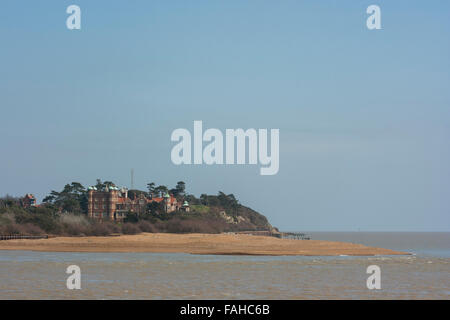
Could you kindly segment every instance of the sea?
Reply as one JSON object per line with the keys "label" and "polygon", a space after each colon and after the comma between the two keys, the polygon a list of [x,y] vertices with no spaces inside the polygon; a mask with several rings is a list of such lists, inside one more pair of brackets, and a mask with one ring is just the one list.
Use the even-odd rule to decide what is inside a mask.
{"label": "sea", "polygon": [[[446,299],[450,299],[450,233],[398,232],[306,232],[312,239],[350,242],[408,252],[412,255],[392,256],[339,256],[335,257],[315,256],[234,256],[146,253],[71,253],[16,251],[0,251],[0,299],[223,299],[227,300],[234,299]],[[67,289],[67,280],[70,275],[65,272],[70,265],[78,265],[80,272],[80,289]],[[366,282],[372,274],[367,273],[368,266],[378,266],[380,271],[380,289],[369,289]]]}

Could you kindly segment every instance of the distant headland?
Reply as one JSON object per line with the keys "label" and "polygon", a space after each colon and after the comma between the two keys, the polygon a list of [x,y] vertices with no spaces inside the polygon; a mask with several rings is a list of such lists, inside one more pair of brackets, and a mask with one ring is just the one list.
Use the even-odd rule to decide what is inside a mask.
{"label": "distant headland", "polygon": [[20,198],[8,196],[0,198],[0,234],[5,241],[0,241],[0,250],[21,250],[67,252],[154,252],[235,255],[399,255],[407,253],[349,243],[311,240],[305,241],[290,239],[279,239],[288,233],[280,233],[277,228],[272,227],[265,216],[239,203],[233,194],[227,194],[220,192],[216,195],[203,194],[198,198],[186,192],[186,185],[182,180],[172,189],[153,183],[147,184],[148,190],[120,188],[110,181],[103,182],[98,179],[96,184],[87,188],[77,182],[67,183],[61,191],[51,191],[39,205],[32,193]]}
{"label": "distant headland", "polygon": [[152,182],[147,184],[147,190],[128,189],[124,187],[118,187],[114,182],[97,179],[96,184],[87,188],[78,182],[67,183],[61,191],[52,190],[39,205],[33,194],[27,194],[22,198],[7,196],[0,199],[0,234],[11,234],[34,235],[46,234],[64,236],[105,236],[113,234],[137,234],[141,232],[184,233],[215,233],[245,231],[254,231],[279,232],[272,227],[265,216],[239,203],[233,194],[227,194],[220,192],[216,195],[202,194],[199,198],[186,192],[186,182],[180,181],[172,188]]}

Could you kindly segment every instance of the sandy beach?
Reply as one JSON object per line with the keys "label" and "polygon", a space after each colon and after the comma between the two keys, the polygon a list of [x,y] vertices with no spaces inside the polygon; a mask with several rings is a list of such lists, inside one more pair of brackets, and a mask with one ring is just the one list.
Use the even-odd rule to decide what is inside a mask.
{"label": "sandy beach", "polygon": [[351,243],[314,240],[300,240],[280,239],[272,237],[240,234],[178,234],[156,233],[145,233],[137,235],[124,235],[113,237],[58,237],[46,239],[28,240],[8,240],[0,241],[0,250],[17,250],[59,252],[140,252],[173,253],[207,254],[222,255],[292,255],[315,256],[333,256],[346,255],[350,256],[393,255],[403,255],[409,253],[380,248],[368,247],[363,245]]}

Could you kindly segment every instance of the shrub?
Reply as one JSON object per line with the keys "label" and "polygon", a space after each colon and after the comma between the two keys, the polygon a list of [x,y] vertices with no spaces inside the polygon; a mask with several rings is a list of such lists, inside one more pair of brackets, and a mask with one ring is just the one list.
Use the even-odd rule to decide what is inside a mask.
{"label": "shrub", "polygon": [[122,226],[122,233],[125,234],[130,234],[128,235],[140,233],[141,231],[137,225],[133,223],[124,223]]}
{"label": "shrub", "polygon": [[139,229],[143,232],[154,233],[158,232],[157,228],[154,225],[147,221],[140,221],[137,225]]}
{"label": "shrub", "polygon": [[89,221],[87,219],[84,215],[77,215],[69,213],[64,213],[66,214],[61,214],[60,218],[59,216],[59,221],[62,223],[67,224],[71,224],[71,225],[75,224],[84,225],[89,225]]}
{"label": "shrub", "polygon": [[0,214],[0,225],[4,225],[8,224],[15,223],[15,216],[11,213],[3,213],[5,214]]}
{"label": "shrub", "polygon": [[3,233],[6,234],[21,234],[22,232],[21,226],[17,224],[13,223],[11,224],[5,225],[3,229],[4,229]]}
{"label": "shrub", "polygon": [[119,225],[115,223],[111,222],[103,222],[103,223],[109,231],[110,234],[115,233],[120,233],[121,231],[121,229]]}
{"label": "shrub", "polygon": [[90,229],[90,234],[94,236],[108,236],[111,232],[111,231],[107,223],[99,223],[95,222],[97,223],[93,223]]}
{"label": "shrub", "polygon": [[22,233],[28,235],[41,235],[46,233],[40,228],[40,227],[30,223],[29,223],[22,225]]}
{"label": "shrub", "polygon": [[137,213],[130,212],[128,213],[127,213],[125,218],[124,221],[125,222],[137,222],[139,221],[139,217]]}
{"label": "shrub", "polygon": [[67,213],[61,215],[58,220],[61,225],[61,229],[63,234],[75,236],[73,235],[88,235],[91,231],[90,224],[88,220],[87,220],[85,216],[77,215]]}

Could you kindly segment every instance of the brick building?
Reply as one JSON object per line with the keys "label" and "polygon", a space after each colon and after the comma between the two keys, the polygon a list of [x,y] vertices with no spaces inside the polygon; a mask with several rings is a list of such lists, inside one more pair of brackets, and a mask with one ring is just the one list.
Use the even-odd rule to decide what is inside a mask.
{"label": "brick building", "polygon": [[27,208],[33,207],[37,206],[37,204],[35,196],[32,194],[27,194],[22,198],[20,199],[20,203],[22,207]]}
{"label": "brick building", "polygon": [[190,211],[184,202],[183,205],[178,203],[176,198],[167,193],[162,197],[147,198],[143,193],[132,199],[128,197],[128,190],[125,188],[119,188],[112,186],[98,191],[96,187],[88,187],[88,216],[95,219],[102,220],[120,221],[124,219],[127,213],[131,212],[139,214],[144,214],[147,210],[147,205],[153,202],[163,203],[165,212],[168,213],[178,210]]}

